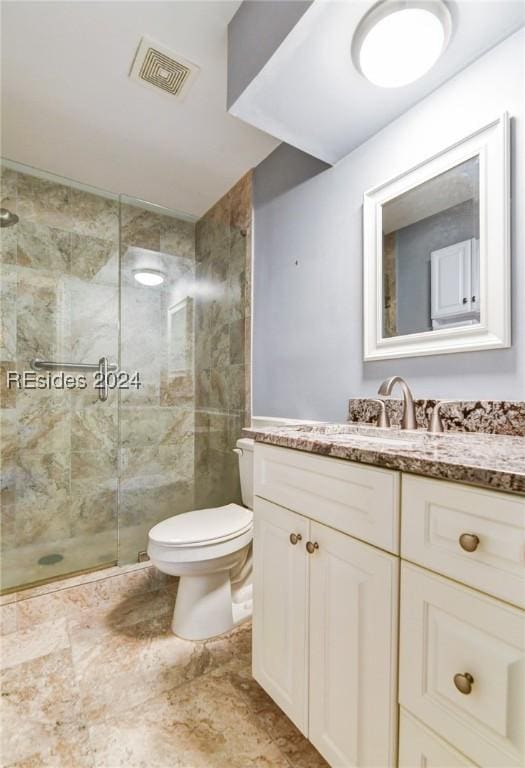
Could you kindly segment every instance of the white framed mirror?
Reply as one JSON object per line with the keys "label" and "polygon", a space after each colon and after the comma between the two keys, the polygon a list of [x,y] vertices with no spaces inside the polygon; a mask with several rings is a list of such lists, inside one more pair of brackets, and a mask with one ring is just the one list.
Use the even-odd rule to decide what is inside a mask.
{"label": "white framed mirror", "polygon": [[509,117],[507,113],[410,170],[364,193],[363,213],[364,283],[364,361],[510,347],[511,342],[510,281],[510,232]]}

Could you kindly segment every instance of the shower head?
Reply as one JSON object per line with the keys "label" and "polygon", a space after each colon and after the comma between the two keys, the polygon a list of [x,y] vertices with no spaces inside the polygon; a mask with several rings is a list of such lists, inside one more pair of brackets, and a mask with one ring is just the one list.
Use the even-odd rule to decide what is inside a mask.
{"label": "shower head", "polygon": [[0,227],[6,227],[14,225],[18,223],[19,217],[15,214],[5,208],[0,208]]}

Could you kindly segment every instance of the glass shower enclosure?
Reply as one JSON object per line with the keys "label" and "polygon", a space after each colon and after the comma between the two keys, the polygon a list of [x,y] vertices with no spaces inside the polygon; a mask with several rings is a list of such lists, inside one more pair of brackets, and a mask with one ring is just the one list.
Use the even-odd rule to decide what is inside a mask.
{"label": "glass shower enclosure", "polygon": [[136,562],[146,545],[148,529],[159,520],[194,507],[194,318],[193,297],[195,258],[194,222],[179,214],[123,196],[117,196],[4,160],[1,169],[0,283],[1,446],[2,590],[7,591],[73,574],[120,563]]}

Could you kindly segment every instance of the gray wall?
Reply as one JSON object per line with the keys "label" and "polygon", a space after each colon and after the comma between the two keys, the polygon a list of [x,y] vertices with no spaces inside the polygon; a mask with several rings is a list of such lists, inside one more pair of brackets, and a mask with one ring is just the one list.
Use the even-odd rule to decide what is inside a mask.
{"label": "gray wall", "polygon": [[431,329],[431,252],[474,237],[479,237],[479,228],[475,219],[473,201],[470,200],[403,228],[396,232],[396,279],[397,301],[397,334],[407,334]]}
{"label": "gray wall", "polygon": [[[525,241],[523,51],[525,32],[520,30],[351,153],[335,167],[326,170],[313,166],[311,158],[283,145],[256,169],[254,177],[254,281],[253,414],[257,415],[344,420],[348,396],[373,395],[382,379],[394,372],[407,377],[417,396],[524,399],[525,395]],[[494,119],[507,109],[512,117],[512,241],[513,345],[511,349],[362,363],[362,192],[408,169]]]}
{"label": "gray wall", "polygon": [[263,67],[310,5],[312,0],[244,0],[228,26],[228,83],[227,106],[229,109],[247,86]]}

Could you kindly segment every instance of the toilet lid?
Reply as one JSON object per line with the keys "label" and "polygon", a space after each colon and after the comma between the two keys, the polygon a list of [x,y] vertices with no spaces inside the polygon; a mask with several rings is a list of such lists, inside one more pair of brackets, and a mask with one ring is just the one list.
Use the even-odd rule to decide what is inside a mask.
{"label": "toilet lid", "polygon": [[160,522],[149,531],[149,539],[153,542],[160,544],[174,546],[192,546],[205,543],[217,543],[228,540],[240,535],[249,529],[252,525],[253,515],[251,510],[236,504],[230,504],[214,508],[195,510],[177,515]]}

